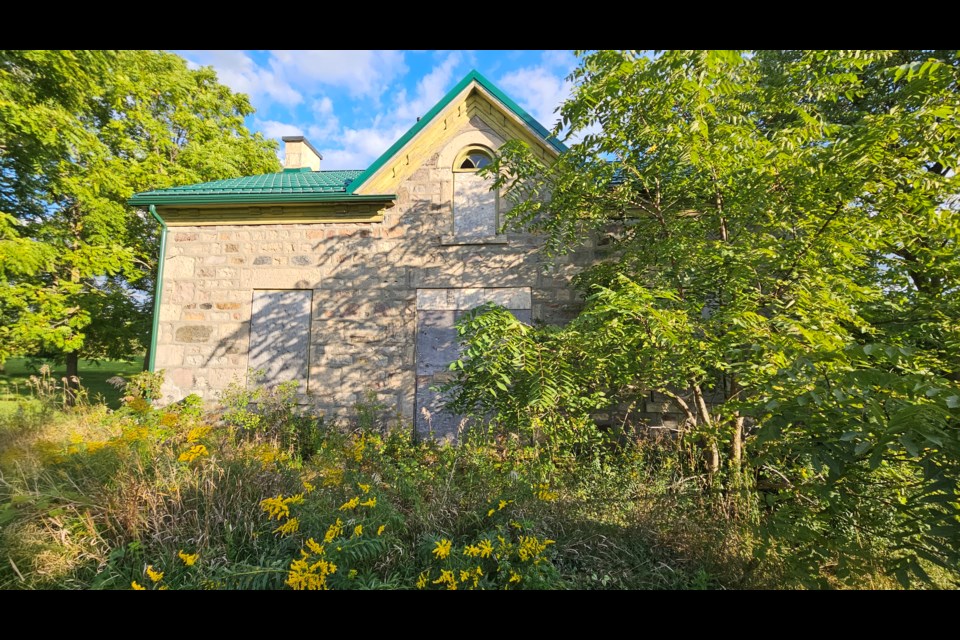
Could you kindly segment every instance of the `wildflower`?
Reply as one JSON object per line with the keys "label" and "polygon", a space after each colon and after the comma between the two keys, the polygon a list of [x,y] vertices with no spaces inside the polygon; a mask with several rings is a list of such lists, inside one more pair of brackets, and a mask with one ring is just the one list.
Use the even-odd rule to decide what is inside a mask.
{"label": "wildflower", "polygon": [[517,573],[516,572],[511,570],[511,575],[508,582],[511,583],[519,583],[521,580],[521,576]]}
{"label": "wildflower", "polygon": [[479,556],[482,558],[487,558],[491,556],[494,550],[492,544],[489,539],[484,539],[479,542],[478,546],[479,550]]}
{"label": "wildflower", "polygon": [[206,435],[210,431],[211,427],[207,426],[192,428],[188,433],[187,438],[187,443],[193,443],[197,441]]}
{"label": "wildflower", "polygon": [[299,493],[286,498],[284,501],[285,504],[300,504],[304,502],[304,497],[303,493]]}
{"label": "wildflower", "polygon": [[375,535],[379,536],[383,533],[386,527],[385,523],[384,525],[380,525],[377,531],[377,534]]}
{"label": "wildflower", "polygon": [[189,567],[194,565],[199,558],[199,554],[188,554],[181,550],[178,553],[178,557],[183,561],[185,565]]}
{"label": "wildflower", "polygon": [[541,483],[535,486],[535,496],[539,499],[546,502],[555,501],[560,495],[556,492],[549,491],[549,485],[546,483]]}
{"label": "wildflower", "polygon": [[452,570],[442,570],[440,575],[437,580],[432,581],[432,584],[445,584],[448,590],[457,590],[457,580]]}
{"label": "wildflower", "polygon": [[203,444],[199,444],[192,447],[188,450],[180,454],[178,458],[179,462],[191,462],[195,459],[209,455],[207,448]]}
{"label": "wildflower", "polygon": [[148,565],[146,569],[146,573],[152,582],[156,583],[163,579],[164,572],[158,572],[153,569],[152,565]]}
{"label": "wildflower", "polygon": [[498,506],[498,510],[501,510],[514,501],[512,500],[500,500]]}
{"label": "wildflower", "polygon": [[315,486],[311,483],[307,481],[303,481],[303,486],[306,492],[306,493],[310,493],[314,491],[315,490]]}
{"label": "wildflower", "polygon": [[339,507],[339,511],[351,510],[355,509],[359,505],[360,501],[359,497],[357,495]]}
{"label": "wildflower", "polygon": [[295,517],[290,519],[273,531],[284,536],[296,533],[299,529],[299,519]]}
{"label": "wildflower", "polygon": [[375,496],[374,496],[363,502],[359,503],[361,507],[362,506],[371,508],[376,506],[377,502],[377,500]]}
{"label": "wildflower", "polygon": [[295,590],[325,590],[329,588],[326,582],[327,576],[337,571],[337,566],[329,561],[321,560],[311,564],[306,559],[302,559],[292,561],[287,577],[286,584]]}
{"label": "wildflower", "polygon": [[261,509],[268,513],[269,519],[275,518],[278,520],[289,516],[290,512],[289,506],[284,500],[281,494],[274,498],[268,498],[261,501]]}
{"label": "wildflower", "polygon": [[358,537],[362,536],[363,529],[362,524],[358,524],[354,529],[354,536]]}
{"label": "wildflower", "polygon": [[137,582],[132,580],[131,584],[131,588],[134,590],[146,590],[146,587],[145,587],[141,585]]}
{"label": "wildflower", "polygon": [[495,512],[495,509],[490,509],[487,514],[488,517],[492,517]]}
{"label": "wildflower", "polygon": [[348,578],[350,579],[354,579],[358,576],[358,571],[355,569],[351,569],[348,573]]}
{"label": "wildflower", "polygon": [[550,540],[539,541],[535,536],[520,536],[519,540],[520,544],[518,550],[518,554],[521,561],[525,562],[532,559],[536,559],[536,564],[539,564],[539,556],[546,550],[547,546],[554,543],[556,541]]}
{"label": "wildflower", "polygon": [[165,585],[161,585],[159,588],[159,590],[169,590],[169,587]]}
{"label": "wildflower", "polygon": [[431,552],[439,559],[446,559],[450,554],[452,543],[451,541],[444,538],[435,543],[435,547]]}
{"label": "wildflower", "polygon": [[338,518],[335,523],[330,525],[324,537],[324,543],[331,543],[334,539],[342,534],[342,530],[343,522]]}
{"label": "wildflower", "polygon": [[320,555],[324,555],[324,547],[319,544],[311,537],[306,542],[306,546],[315,554]]}
{"label": "wildflower", "polygon": [[430,570],[425,570],[419,574],[416,584],[416,588],[421,590],[425,588],[428,584]]}
{"label": "wildflower", "polygon": [[371,487],[371,485],[367,484],[358,483],[357,487],[358,486],[364,494],[368,494]]}

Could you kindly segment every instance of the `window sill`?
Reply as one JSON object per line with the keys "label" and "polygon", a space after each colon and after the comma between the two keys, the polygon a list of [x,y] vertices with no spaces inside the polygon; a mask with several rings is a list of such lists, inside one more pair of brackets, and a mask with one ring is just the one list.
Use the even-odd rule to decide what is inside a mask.
{"label": "window sill", "polygon": [[500,235],[494,236],[472,237],[461,237],[450,235],[444,235],[440,237],[440,244],[446,246],[475,245],[504,245],[509,243],[508,239],[504,236]]}

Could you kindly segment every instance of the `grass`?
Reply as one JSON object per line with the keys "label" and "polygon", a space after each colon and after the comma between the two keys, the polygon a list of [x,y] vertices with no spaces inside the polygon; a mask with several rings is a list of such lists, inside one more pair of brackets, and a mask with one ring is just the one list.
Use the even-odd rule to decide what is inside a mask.
{"label": "grass", "polygon": [[[104,360],[98,361],[81,359],[79,363],[79,375],[82,387],[87,390],[89,401],[94,402],[101,402],[114,409],[120,406],[121,390],[107,383],[108,379],[117,376],[128,378],[143,371],[143,356],[134,356],[127,360]],[[34,394],[29,383],[30,376],[38,376],[40,367],[45,364],[51,367],[51,376],[58,381],[65,375],[65,364],[55,364],[51,361],[25,358],[9,358],[0,370],[0,414],[11,413],[25,402],[35,401]]]}

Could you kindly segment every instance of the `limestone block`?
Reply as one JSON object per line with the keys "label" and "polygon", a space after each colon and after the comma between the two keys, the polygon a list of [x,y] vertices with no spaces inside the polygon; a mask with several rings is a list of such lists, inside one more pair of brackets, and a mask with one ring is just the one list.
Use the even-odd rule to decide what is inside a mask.
{"label": "limestone block", "polygon": [[177,328],[175,334],[176,341],[181,342],[195,343],[200,342],[207,342],[210,338],[214,331],[214,327],[209,325],[185,325]]}
{"label": "limestone block", "polygon": [[155,366],[160,368],[178,366],[183,365],[184,351],[184,347],[179,345],[168,345],[160,346],[158,345],[156,353]]}
{"label": "limestone block", "polygon": [[169,257],[165,260],[164,267],[164,277],[173,279],[190,278],[194,277],[194,272],[196,260],[192,257],[179,255],[177,256]]}

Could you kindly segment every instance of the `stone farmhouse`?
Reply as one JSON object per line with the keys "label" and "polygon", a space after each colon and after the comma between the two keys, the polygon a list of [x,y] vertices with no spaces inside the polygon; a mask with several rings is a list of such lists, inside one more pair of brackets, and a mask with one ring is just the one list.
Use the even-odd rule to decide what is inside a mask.
{"label": "stone farmhouse", "polygon": [[478,172],[507,140],[522,139],[549,162],[565,149],[546,129],[480,74],[472,71],[366,170],[322,171],[321,156],[304,137],[285,137],[285,167],[282,172],[177,187],[136,194],[129,203],[149,210],[162,224],[160,265],[149,369],[166,371],[162,402],[174,402],[193,392],[210,401],[232,381],[246,381],[251,371],[262,371],[265,384],[297,380],[300,399],[331,415],[343,415],[374,394],[388,416],[413,423],[420,434],[454,435],[460,419],[443,411],[434,386],[448,377],[448,364],[458,356],[455,322],[465,311],[489,301],[500,303],[524,322],[562,323],[577,310],[570,282],[579,265],[592,260],[592,244],[547,268],[538,250],[543,239],[526,233],[500,233],[506,202]]}

